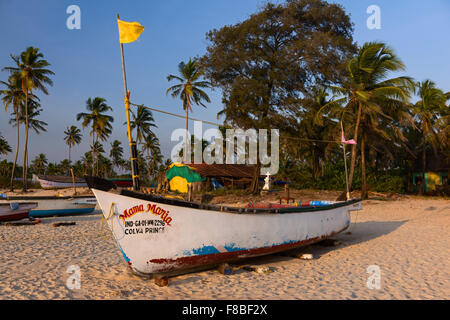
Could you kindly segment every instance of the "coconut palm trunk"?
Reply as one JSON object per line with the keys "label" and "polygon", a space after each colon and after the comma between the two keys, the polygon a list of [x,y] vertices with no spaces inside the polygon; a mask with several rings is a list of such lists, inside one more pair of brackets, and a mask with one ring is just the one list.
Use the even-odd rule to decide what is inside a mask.
{"label": "coconut palm trunk", "polygon": [[188,115],[191,103],[189,97],[187,97],[186,114],[186,132],[185,143],[184,160],[185,163],[188,163],[188,146],[189,142],[188,140],[189,136],[188,127]]}
{"label": "coconut palm trunk", "polygon": [[426,152],[425,143],[424,146],[422,153],[422,183],[420,191],[420,194],[425,194],[426,189],[425,188],[425,183],[426,159]]}
{"label": "coconut palm trunk", "polygon": [[24,151],[23,170],[23,192],[27,192],[27,162],[28,132],[28,90],[29,89],[25,90],[25,136]]}
{"label": "coconut palm trunk", "polygon": [[92,176],[94,176],[95,172],[95,151],[94,147],[95,143],[95,132],[93,132],[93,136],[92,153]]}
{"label": "coconut palm trunk", "polygon": [[70,173],[71,163],[71,147],[69,144],[68,156],[69,164],[69,168],[68,173]]}
{"label": "coconut palm trunk", "polygon": [[361,139],[361,175],[362,180],[361,193],[361,198],[363,199],[367,199],[367,194],[366,175],[365,156],[365,139],[364,134],[362,134]]}
{"label": "coconut palm trunk", "polygon": [[14,160],[11,174],[10,187],[10,191],[12,192],[14,191],[14,187],[13,185],[15,169],[17,161],[19,148],[20,139],[19,138],[19,117],[18,110],[16,110],[15,113],[16,117],[17,131],[17,136],[16,151]]}
{"label": "coconut palm trunk", "polygon": [[[357,144],[353,144],[355,145],[352,145],[351,156],[351,160],[349,174],[348,185],[348,189],[351,194],[352,189],[352,185],[355,167],[356,162],[356,158]],[[358,105],[358,110],[357,119],[355,127],[354,134],[353,138],[356,143],[357,141],[359,128],[361,119],[362,109],[362,105],[360,102]],[[346,200],[346,191],[343,191],[337,199],[337,201],[341,201]]]}

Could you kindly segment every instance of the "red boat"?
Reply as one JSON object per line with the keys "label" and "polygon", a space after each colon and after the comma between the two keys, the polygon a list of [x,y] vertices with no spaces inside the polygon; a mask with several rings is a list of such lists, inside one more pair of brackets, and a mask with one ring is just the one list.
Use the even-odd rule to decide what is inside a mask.
{"label": "red boat", "polygon": [[28,217],[31,210],[37,207],[38,203],[36,202],[26,202],[24,203],[10,203],[0,204],[0,221],[11,221],[20,220]]}

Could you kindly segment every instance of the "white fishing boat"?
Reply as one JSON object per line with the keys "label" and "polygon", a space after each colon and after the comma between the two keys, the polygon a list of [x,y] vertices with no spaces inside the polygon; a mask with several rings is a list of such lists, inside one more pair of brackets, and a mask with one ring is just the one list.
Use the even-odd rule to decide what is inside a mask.
{"label": "white fishing boat", "polygon": [[68,176],[45,175],[37,175],[36,179],[40,184],[42,188],[46,189],[65,188],[70,188],[74,187],[74,181],[75,183],[75,187],[87,187],[87,184],[85,180],[81,178],[74,178],[73,182],[72,177]]}
{"label": "white fishing boat", "polygon": [[126,261],[134,272],[141,275],[170,273],[247,258],[269,254],[299,247],[320,241],[343,231],[350,225],[350,210],[361,210],[361,200],[357,199],[344,202],[331,203],[319,206],[285,206],[258,208],[229,207],[199,204],[123,190],[119,194],[92,188],[103,214]]}
{"label": "white fishing boat", "polygon": [[38,205],[29,212],[29,216],[34,217],[43,217],[56,216],[73,215],[91,213],[95,208],[97,202],[95,197],[83,196],[66,196],[62,197],[54,196],[10,196],[0,200],[0,204],[12,202],[20,203],[33,202]]}

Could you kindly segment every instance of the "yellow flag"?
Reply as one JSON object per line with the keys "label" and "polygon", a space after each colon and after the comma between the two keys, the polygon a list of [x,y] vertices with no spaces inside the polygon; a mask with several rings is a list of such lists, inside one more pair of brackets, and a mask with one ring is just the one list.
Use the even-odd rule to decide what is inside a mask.
{"label": "yellow flag", "polygon": [[129,43],[137,40],[140,35],[143,31],[144,30],[144,26],[143,26],[137,22],[128,22],[117,19],[118,23],[119,33],[120,43]]}

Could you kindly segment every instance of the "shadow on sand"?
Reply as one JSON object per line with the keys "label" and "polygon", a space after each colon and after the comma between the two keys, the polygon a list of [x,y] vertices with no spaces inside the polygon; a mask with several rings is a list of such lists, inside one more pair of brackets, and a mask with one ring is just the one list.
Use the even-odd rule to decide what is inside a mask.
{"label": "shadow on sand", "polygon": [[[354,223],[346,230],[339,234],[332,237],[332,239],[338,240],[340,244],[333,246],[325,246],[320,243],[317,243],[299,248],[259,257],[244,259],[230,264],[234,270],[233,275],[250,272],[241,268],[245,265],[260,266],[266,266],[271,263],[275,263],[283,261],[289,261],[297,258],[292,256],[304,253],[308,253],[313,254],[315,260],[331,251],[342,249],[346,247],[375,239],[379,237],[387,235],[393,232],[409,220],[403,220],[401,221],[371,221]],[[196,272],[187,278],[177,280],[176,276],[171,283],[179,285],[192,282],[203,281],[204,279],[201,274]],[[272,267],[270,269],[276,272],[278,268]],[[222,276],[216,271],[208,271],[211,272],[217,272],[217,276]],[[350,231],[350,235],[346,233]]]}

